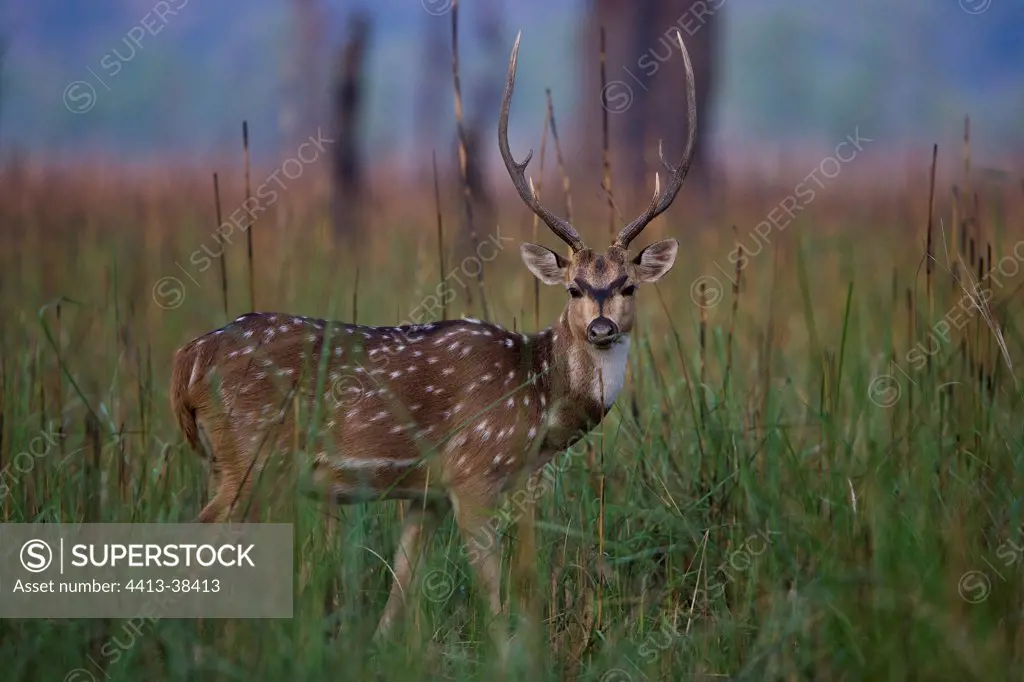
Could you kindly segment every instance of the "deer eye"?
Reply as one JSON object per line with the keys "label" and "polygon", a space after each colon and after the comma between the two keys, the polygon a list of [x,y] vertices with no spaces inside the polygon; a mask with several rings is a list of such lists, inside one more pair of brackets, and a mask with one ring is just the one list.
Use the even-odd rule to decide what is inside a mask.
{"label": "deer eye", "polygon": [[575,299],[581,298],[583,295],[580,289],[571,285],[568,289],[570,296]]}
{"label": "deer eye", "polygon": [[621,290],[621,294],[624,296],[632,296],[635,291],[635,285],[628,285]]}

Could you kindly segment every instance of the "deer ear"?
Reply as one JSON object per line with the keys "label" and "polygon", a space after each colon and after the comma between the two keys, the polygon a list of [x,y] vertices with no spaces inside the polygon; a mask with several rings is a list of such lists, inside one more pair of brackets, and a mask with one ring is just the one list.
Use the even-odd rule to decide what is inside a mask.
{"label": "deer ear", "polygon": [[531,243],[522,243],[520,249],[522,258],[527,267],[541,282],[550,285],[565,284],[565,275],[569,262],[555,252],[545,247]]}
{"label": "deer ear", "polygon": [[664,276],[672,267],[676,259],[678,248],[678,241],[674,239],[665,239],[651,244],[643,249],[632,261],[635,265],[638,278],[644,282],[655,282]]}

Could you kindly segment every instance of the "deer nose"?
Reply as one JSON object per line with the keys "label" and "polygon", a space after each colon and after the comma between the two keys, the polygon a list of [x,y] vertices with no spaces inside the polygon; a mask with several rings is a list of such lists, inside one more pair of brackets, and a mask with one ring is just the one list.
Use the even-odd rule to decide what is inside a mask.
{"label": "deer nose", "polygon": [[598,317],[589,324],[587,330],[587,338],[589,343],[599,346],[605,346],[609,345],[618,337],[619,333],[617,325],[612,321],[604,317]]}

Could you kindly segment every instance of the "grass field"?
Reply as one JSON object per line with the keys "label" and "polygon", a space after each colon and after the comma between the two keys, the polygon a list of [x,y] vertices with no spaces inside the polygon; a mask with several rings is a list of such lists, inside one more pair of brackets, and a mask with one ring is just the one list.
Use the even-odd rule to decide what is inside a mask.
{"label": "grass field", "polygon": [[[533,547],[519,555],[536,568],[535,603],[542,625],[538,639],[518,638],[508,669],[502,669],[488,644],[486,618],[451,520],[438,533],[401,631],[379,647],[370,641],[390,586],[389,562],[401,527],[394,501],[331,510],[304,500],[296,526],[297,587],[293,620],[0,621],[0,680],[341,680],[500,679],[622,681],[696,679],[789,680],[1020,680],[1024,669],[1022,477],[1024,434],[1016,365],[1021,357],[1022,188],[953,173],[937,184],[930,248],[928,167],[920,165],[883,189],[863,185],[844,169],[783,225],[777,216],[809,170],[729,187],[714,207],[687,191],[636,243],[676,235],[683,245],[672,273],[638,295],[639,319],[626,388],[603,425],[546,472],[547,492],[534,510],[508,505],[505,520],[534,518]],[[214,241],[212,195],[203,174],[62,172],[5,167],[2,194],[0,421],[1,517],[8,522],[189,522],[206,500],[205,472],[176,429],[167,398],[172,352],[188,340],[248,311],[246,245],[238,233],[229,245]],[[331,236],[321,182],[307,178],[268,209],[253,229],[256,308],[350,320],[379,325],[403,321],[435,291],[439,277],[433,199],[428,189],[380,198],[367,233],[356,243],[340,243]],[[543,289],[535,312],[533,281],[518,257],[518,241],[533,238],[527,210],[509,200],[499,211],[501,228],[479,227],[503,247],[484,266],[486,294],[496,322],[530,332],[555,320],[565,293]],[[603,247],[606,219],[597,193],[578,189],[576,222],[587,241]],[[479,313],[475,279],[457,272],[448,316]],[[460,210],[453,192],[442,201],[449,246]],[[513,550],[519,542],[506,542],[505,584],[517,584]],[[240,188],[224,181],[225,216],[240,202]],[[220,260],[227,262],[228,311],[223,311]],[[986,304],[971,304],[976,279]],[[639,208],[645,188],[622,206]],[[541,225],[540,242],[558,243]]]}

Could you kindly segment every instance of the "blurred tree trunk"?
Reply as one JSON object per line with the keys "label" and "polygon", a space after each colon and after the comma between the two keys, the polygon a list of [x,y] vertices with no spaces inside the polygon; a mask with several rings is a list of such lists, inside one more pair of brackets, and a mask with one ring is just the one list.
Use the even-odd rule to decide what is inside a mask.
{"label": "blurred tree trunk", "polygon": [[351,14],[349,20],[349,34],[340,52],[335,86],[333,90],[333,109],[336,143],[332,152],[333,188],[333,225],[336,236],[350,235],[364,229],[365,210],[365,171],[359,142],[361,138],[364,108],[365,58],[370,29],[369,16],[362,12],[356,11]]}
{"label": "blurred tree trunk", "polygon": [[422,186],[433,186],[431,154],[438,150],[438,140],[447,138],[451,123],[450,40],[448,33],[450,24],[442,18],[423,11],[422,25],[423,29],[419,73],[416,86],[416,105],[413,126],[416,143],[412,148],[416,152],[417,165],[421,172],[419,180]]}
{"label": "blurred tree trunk", "polygon": [[632,206],[646,200],[656,170],[663,170],[656,164],[658,140],[662,139],[666,157],[671,160],[681,155],[687,134],[683,64],[675,38],[677,29],[682,35],[694,69],[696,85],[698,132],[694,161],[687,184],[709,189],[712,169],[708,152],[709,112],[716,85],[721,23],[725,0],[590,0],[579,57],[584,65],[580,117],[584,139],[578,142],[580,167],[586,172],[601,168],[602,112],[599,60],[599,27],[605,26],[607,47],[606,61],[609,135],[612,155],[613,190],[623,211],[620,188],[627,187]]}
{"label": "blurred tree trunk", "polygon": [[476,38],[482,52],[486,70],[473,87],[466,126],[467,148],[467,180],[475,203],[474,210],[479,235],[482,240],[495,229],[495,211],[490,183],[486,169],[489,156],[496,152],[497,146],[495,142],[496,125],[504,83],[505,55],[504,29],[500,3],[495,0],[485,0],[475,8],[479,13],[476,18]]}
{"label": "blurred tree trunk", "polygon": [[282,139],[286,149],[292,150],[311,133],[315,134],[317,122],[321,120],[324,103],[319,95],[322,89],[321,66],[325,59],[323,27],[325,23],[324,13],[317,0],[291,0],[295,49],[287,60],[285,68],[286,96],[282,99],[281,124]]}
{"label": "blurred tree trunk", "polygon": [[[469,11],[475,13],[474,49],[466,50],[467,42],[460,27],[459,34],[459,70],[462,83],[466,82],[467,65],[484,63],[482,73],[474,83],[468,97],[463,86],[463,129],[464,133],[466,173],[465,181],[471,199],[468,213],[464,203],[460,208],[463,216],[462,227],[456,246],[453,267],[462,267],[470,271],[486,267],[482,262],[471,263],[479,257],[472,236],[475,230],[477,244],[483,242],[496,231],[496,211],[487,171],[487,159],[497,151],[496,126],[504,83],[505,60],[503,34],[503,18],[498,0],[485,0],[472,6]],[[466,306],[471,309],[473,305],[473,295],[470,289],[465,288]],[[463,309],[457,299],[454,310]],[[459,139],[455,137],[457,160]]]}

